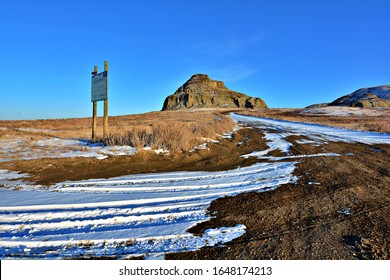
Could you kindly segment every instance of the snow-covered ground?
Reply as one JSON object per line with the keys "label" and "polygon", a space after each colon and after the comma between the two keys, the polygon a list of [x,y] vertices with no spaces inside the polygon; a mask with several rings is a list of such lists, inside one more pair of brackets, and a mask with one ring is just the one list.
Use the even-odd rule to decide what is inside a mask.
{"label": "snow-covered ground", "polygon": [[[221,244],[243,234],[246,230],[242,224],[234,227],[209,230],[203,236],[194,236],[185,230],[197,223],[209,219],[206,210],[211,201],[224,196],[237,194],[247,191],[265,191],[294,180],[292,172],[296,166],[294,162],[281,162],[279,163],[259,163],[251,166],[223,172],[183,172],[127,176],[109,179],[91,180],[75,182],[66,182],[52,186],[50,190],[40,191],[37,187],[24,185],[22,190],[15,190],[15,184],[0,190],[0,258],[13,257],[52,258],[77,256],[79,254],[89,254],[94,256],[115,255],[125,256],[144,254],[150,256],[155,256],[162,253],[195,249],[208,245]],[[6,172],[0,172],[0,176],[11,177]]]}
{"label": "snow-covered ground", "polygon": [[346,116],[367,117],[371,117],[382,116],[390,113],[390,108],[370,108],[370,109],[354,107],[338,106],[324,106],[326,107],[311,108],[307,108],[301,111],[300,114],[309,115],[313,115],[336,116]]}
{"label": "snow-covered ground", "polygon": [[314,145],[325,143],[327,141],[352,143],[377,144],[390,144],[390,134],[373,132],[367,132],[333,127],[321,125],[271,119],[245,116],[241,115],[233,114],[230,116],[237,122],[254,127],[260,127],[265,133],[265,138],[269,141],[267,144],[274,149],[277,147],[283,152],[288,153],[290,143],[284,139],[288,136],[303,136],[310,139],[309,143]]}
{"label": "snow-covered ground", "polygon": [[94,144],[88,141],[79,139],[69,139],[53,138],[35,141],[27,141],[22,138],[15,138],[17,139],[5,140],[0,140],[0,161],[8,161],[16,159],[29,160],[43,158],[56,158],[79,157],[93,157],[99,159],[104,159],[109,156],[130,155],[134,155],[138,149],[128,146],[104,146],[98,143]]}
{"label": "snow-covered ground", "polygon": [[[86,255],[95,257],[104,256],[112,256],[125,257],[137,255],[144,255],[149,258],[160,258],[167,252],[194,250],[207,245],[220,245],[245,233],[245,225],[237,225],[233,227],[207,230],[202,236],[194,236],[186,231],[190,226],[211,218],[206,210],[212,201],[220,197],[236,195],[243,192],[272,190],[283,184],[296,182],[293,172],[297,165],[297,161],[282,161],[286,159],[297,158],[305,156],[339,156],[335,154],[311,154],[300,156],[290,156],[290,149],[293,144],[285,138],[291,135],[301,135],[310,140],[301,140],[300,144],[309,145],[319,145],[328,141],[334,141],[390,144],[390,134],[369,133],[316,125],[250,117],[233,114],[232,118],[241,125],[262,128],[269,148],[245,156],[256,156],[269,161],[227,171],[217,172],[177,172],[124,176],[116,178],[66,182],[60,183],[45,189],[23,182],[27,174],[20,174],[0,169],[0,219],[0,258],[62,258]],[[267,154],[276,150],[282,152],[284,156],[272,157]],[[44,141],[36,144],[47,145]]]}
{"label": "snow-covered ground", "polygon": [[[105,159],[110,156],[130,156],[135,154],[139,149],[129,146],[105,146],[100,143],[92,143],[89,141],[81,139],[71,139],[53,138],[34,141],[30,141],[21,137],[17,138],[13,137],[14,138],[0,140],[0,162],[12,161],[17,159],[22,160],[30,160],[44,158],[59,158],[82,157],[90,157],[98,159]],[[208,143],[218,143],[219,140],[204,138],[204,142],[191,150],[193,152],[200,149],[207,149]],[[145,147],[144,150],[153,151],[157,154],[169,154],[169,151],[161,148],[154,150],[150,147]],[[231,138],[231,133],[219,136],[226,139]],[[25,129],[29,131],[33,129]],[[23,131],[23,129],[18,130]]]}

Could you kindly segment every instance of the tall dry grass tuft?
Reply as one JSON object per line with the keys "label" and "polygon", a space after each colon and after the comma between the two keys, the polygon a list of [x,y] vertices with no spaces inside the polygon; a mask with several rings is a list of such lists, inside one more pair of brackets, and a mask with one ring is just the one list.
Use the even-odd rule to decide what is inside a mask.
{"label": "tall dry grass tuft", "polygon": [[125,131],[119,131],[109,134],[108,138],[103,141],[107,145],[128,145],[139,148],[144,147],[150,144],[152,140],[153,135],[152,128],[150,127],[138,125],[130,128]]}
{"label": "tall dry grass tuft", "polygon": [[194,147],[198,142],[195,135],[191,135],[191,129],[188,124],[183,123],[175,121],[174,122],[166,123],[160,122],[156,124],[153,128],[154,135],[153,139],[153,143],[151,145],[152,148],[157,149],[161,148],[167,150],[176,152],[181,151],[186,151]]}

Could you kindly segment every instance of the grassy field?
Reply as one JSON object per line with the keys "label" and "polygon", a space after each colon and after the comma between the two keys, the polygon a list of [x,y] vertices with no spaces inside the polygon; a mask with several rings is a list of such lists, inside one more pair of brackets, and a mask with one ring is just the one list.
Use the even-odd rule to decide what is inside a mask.
{"label": "grassy field", "polygon": [[[236,124],[228,117],[229,113],[234,112],[249,115],[293,121],[307,122],[360,130],[390,133],[390,109],[382,109],[331,108],[321,111],[302,109],[257,109],[253,110],[245,109],[216,109],[165,111],[153,112],[142,114],[109,117],[109,138],[102,140],[102,118],[98,118],[98,141],[108,146],[131,146],[139,149],[148,148],[155,150],[161,149],[173,153],[186,152],[201,144],[217,138],[224,133],[231,132]],[[26,149],[32,150],[36,149],[36,144],[39,140],[60,138],[61,139],[80,139],[89,142],[91,135],[91,118],[75,118],[69,119],[31,120],[13,121],[0,121],[0,140],[5,145],[17,141],[22,142],[23,150],[16,150],[6,154],[6,150],[0,150],[0,158],[11,157],[17,160]],[[81,150],[86,148],[69,146],[69,150]],[[45,153],[45,148],[39,147],[40,151]]]}
{"label": "grassy field", "polygon": [[179,111],[175,112],[171,111],[166,111],[162,112],[158,112],[141,115],[134,115],[125,120],[120,117],[111,119],[115,128],[103,142],[108,145],[127,145],[139,148],[150,147],[153,149],[162,149],[174,152],[187,151],[204,142],[210,139],[215,139],[216,135],[226,133],[232,131],[235,125],[232,120],[216,111]]}
{"label": "grassy field", "polygon": [[[103,142],[107,145],[127,145],[139,148],[149,147],[153,149],[164,149],[174,152],[187,151],[209,139],[215,139],[217,134],[221,134],[232,131],[235,125],[232,120],[218,111],[212,110],[200,110],[196,111],[175,111],[153,112],[141,114],[109,117],[109,137]],[[27,144],[31,142],[43,139],[58,137],[64,139],[83,139],[88,140],[91,136],[91,118],[76,118],[71,119],[32,120],[14,121],[0,121],[0,140],[6,140],[18,138],[23,140]],[[98,141],[102,141],[102,118],[98,118]]]}

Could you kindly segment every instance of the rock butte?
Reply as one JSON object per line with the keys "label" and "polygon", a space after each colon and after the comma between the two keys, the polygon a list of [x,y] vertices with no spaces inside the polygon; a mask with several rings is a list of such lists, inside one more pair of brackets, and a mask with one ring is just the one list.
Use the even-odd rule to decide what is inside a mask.
{"label": "rock butte", "polygon": [[248,95],[231,90],[226,87],[222,81],[216,81],[209,78],[208,75],[202,74],[195,74],[174,93],[166,98],[162,110],[171,110],[195,108],[268,108],[266,104],[262,99],[248,96]]}

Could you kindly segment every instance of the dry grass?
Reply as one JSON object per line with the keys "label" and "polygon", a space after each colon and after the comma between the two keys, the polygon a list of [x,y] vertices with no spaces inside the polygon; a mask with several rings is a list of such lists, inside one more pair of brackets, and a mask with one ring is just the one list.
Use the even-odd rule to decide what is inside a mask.
{"label": "dry grass", "polygon": [[[153,112],[142,114],[109,117],[109,137],[104,142],[108,145],[129,145],[140,148],[149,146],[155,149],[162,148],[171,151],[186,151],[203,142],[205,138],[215,138],[217,134],[232,131],[235,124],[231,119],[223,115],[217,110],[198,110],[194,111],[171,111]],[[73,119],[30,120],[16,121],[0,121],[0,140],[15,139],[15,138],[34,141],[52,137],[86,139],[90,139],[92,122],[90,118],[76,118]],[[102,139],[102,118],[98,118],[97,130],[98,139]]]}
{"label": "dry grass", "polygon": [[132,126],[122,132],[118,131],[110,134],[108,138],[104,142],[108,145],[128,145],[139,148],[148,147],[155,149],[162,149],[176,152],[183,151],[187,151],[205,141],[205,138],[215,138],[216,135],[231,131],[234,127],[234,123],[231,119],[216,112],[205,111],[203,112],[195,112],[181,111],[175,112],[173,116],[171,112],[160,112],[161,116],[167,117],[163,122],[160,118],[149,118],[147,123],[144,118],[141,124]]}
{"label": "dry grass", "polygon": [[[187,151],[203,142],[208,138],[215,138],[217,134],[232,131],[235,124],[226,114],[233,111],[244,114],[293,121],[299,121],[368,131],[385,132],[390,133],[390,110],[371,110],[374,114],[358,116],[333,116],[317,114],[302,114],[303,109],[220,109],[205,109],[201,110],[167,111],[121,116],[109,117],[109,138],[104,141],[108,145],[128,145],[140,148],[149,147],[156,149],[160,148],[174,152]],[[74,138],[83,139],[91,139],[91,118],[74,119],[62,119],[19,121],[0,121],[0,141],[4,141],[2,145],[9,145],[17,141],[22,141],[24,146],[28,147],[32,145],[34,141],[56,137],[64,139]],[[102,136],[102,118],[98,118],[98,138]],[[15,148],[12,155],[18,158],[23,151]],[[0,157],[6,156],[0,152]]]}

